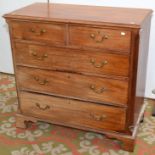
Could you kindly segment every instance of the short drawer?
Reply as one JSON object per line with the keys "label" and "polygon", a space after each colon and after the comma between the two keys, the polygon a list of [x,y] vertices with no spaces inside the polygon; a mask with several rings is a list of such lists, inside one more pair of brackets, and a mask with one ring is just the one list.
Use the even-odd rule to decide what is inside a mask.
{"label": "short drawer", "polygon": [[95,104],[88,102],[83,102],[75,100],[66,99],[43,95],[22,92],[18,95],[20,95],[20,108],[23,114],[31,116],[35,116],[35,117],[52,121],[56,123],[63,124],[67,124],[67,126],[79,126],[95,129],[102,129],[113,130],[118,131],[125,130],[126,113],[126,109],[122,108],[118,108],[110,106],[100,105]]}
{"label": "short drawer", "polygon": [[58,70],[62,70],[74,72],[85,73],[96,75],[103,75],[108,74],[106,75],[124,76],[128,77],[129,69],[129,57],[125,55],[110,54],[107,52],[98,51],[94,52],[87,51],[66,49],[43,46],[36,46],[36,45],[16,43],[15,46],[15,56],[16,64],[42,68],[45,69]]}
{"label": "short drawer", "polygon": [[65,25],[61,24],[46,24],[42,23],[24,22],[13,22],[11,26],[12,26],[12,34],[13,38],[17,39],[26,40],[42,42],[56,44],[60,44],[64,45],[65,43]]}
{"label": "short drawer", "polygon": [[24,89],[43,93],[48,94],[73,98],[92,101],[96,102],[105,103],[105,102],[111,104],[126,105],[128,97],[127,98],[128,92],[128,81],[124,81],[105,78],[101,78],[76,74],[61,72],[53,71],[49,71],[24,67],[19,67],[18,65],[17,70],[17,78],[19,86],[20,89]]}
{"label": "short drawer", "polygon": [[102,48],[117,51],[122,51],[129,52],[130,50],[131,31],[121,30],[106,29],[96,28],[84,27],[74,26],[70,26],[69,31],[69,44],[73,46],[86,47]]}

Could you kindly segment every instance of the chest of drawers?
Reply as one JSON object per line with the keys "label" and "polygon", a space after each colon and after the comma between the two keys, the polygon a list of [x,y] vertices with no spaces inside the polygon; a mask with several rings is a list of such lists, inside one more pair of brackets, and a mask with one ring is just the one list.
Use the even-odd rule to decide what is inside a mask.
{"label": "chest of drawers", "polygon": [[17,127],[25,128],[28,121],[35,122],[39,120],[80,129],[102,133],[108,136],[122,141],[122,148],[129,151],[133,150],[136,133],[145,108],[144,100],[145,82],[147,58],[149,39],[149,35],[151,15],[152,11],[144,9],[115,8],[57,4],[52,4],[48,5],[43,3],[37,3],[8,14],[4,16],[8,22],[11,40],[14,64],[19,105],[16,121]]}

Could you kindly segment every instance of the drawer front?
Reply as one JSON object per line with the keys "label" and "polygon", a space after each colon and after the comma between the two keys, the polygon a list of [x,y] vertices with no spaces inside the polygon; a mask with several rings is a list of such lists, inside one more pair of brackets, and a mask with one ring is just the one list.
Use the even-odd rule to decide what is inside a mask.
{"label": "drawer front", "polygon": [[65,43],[65,25],[57,24],[44,24],[40,23],[24,22],[13,22],[12,24],[12,28],[13,38],[18,39],[25,40],[36,41],[43,42],[47,43],[60,44],[64,45]]}
{"label": "drawer front", "polygon": [[117,51],[124,51],[128,52],[130,51],[130,47],[131,33],[130,31],[106,29],[96,28],[81,27],[75,26],[70,26],[69,32],[70,40],[70,45],[75,46],[83,47],[87,47],[102,48]]}
{"label": "drawer front", "polygon": [[126,110],[123,108],[117,108],[110,106],[99,105],[88,102],[84,102],[73,100],[54,97],[43,95],[34,94],[22,92],[21,94],[20,92],[20,107],[23,114],[37,117],[43,119],[44,119],[64,124],[74,126],[81,126],[90,128],[95,129],[101,129],[116,130],[114,131],[121,130],[125,130],[125,124]]}
{"label": "drawer front", "polygon": [[43,70],[24,67],[19,67],[18,65],[17,70],[17,78],[19,85],[20,89],[26,89],[39,92],[50,94],[59,95],[63,96],[68,97],[91,101],[105,103],[105,102],[113,104],[125,105],[127,102],[128,82],[126,81],[115,80],[104,78],[100,78],[89,76],[80,75],[76,74],[60,72],[52,71],[47,71]]}
{"label": "drawer front", "polygon": [[128,76],[129,68],[129,60],[128,56],[112,54],[110,54],[102,52],[94,52],[75,50],[66,49],[58,48],[49,48],[45,46],[39,46],[31,45],[16,43],[15,58],[16,56],[16,63],[20,65],[24,65],[42,68],[47,69],[58,70],[62,70],[74,72],[80,72],[97,75],[104,75],[104,74],[120,76]]}

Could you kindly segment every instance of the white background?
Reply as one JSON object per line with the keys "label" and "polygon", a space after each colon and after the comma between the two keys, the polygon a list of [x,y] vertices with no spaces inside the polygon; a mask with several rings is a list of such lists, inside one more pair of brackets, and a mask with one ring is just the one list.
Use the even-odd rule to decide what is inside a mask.
{"label": "white background", "polygon": [[[1,16],[5,13],[9,12],[26,5],[36,2],[46,2],[46,0],[0,0],[0,72],[14,73],[13,72],[12,59],[10,46],[8,33],[7,26]],[[153,0],[73,0],[51,0],[51,2],[60,3],[82,4],[86,5],[90,5],[109,6],[130,7],[143,8],[150,8],[154,10],[155,12],[155,1]],[[146,91],[145,96],[151,98],[155,98],[155,95],[152,94],[152,90],[155,89],[155,18],[153,15],[152,21],[152,25],[150,41],[149,57],[147,71]]]}

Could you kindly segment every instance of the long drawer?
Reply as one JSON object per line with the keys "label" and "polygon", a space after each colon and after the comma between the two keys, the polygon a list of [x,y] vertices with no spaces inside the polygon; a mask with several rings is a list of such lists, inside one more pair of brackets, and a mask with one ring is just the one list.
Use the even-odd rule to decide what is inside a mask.
{"label": "long drawer", "polygon": [[25,89],[33,91],[41,92],[42,93],[58,95],[85,100],[103,103],[108,103],[120,105],[126,105],[127,103],[128,97],[128,83],[127,81],[123,81],[105,78],[100,78],[91,76],[87,76],[76,74],[61,72],[53,71],[49,71],[38,69],[23,67],[18,66],[17,69],[17,73],[16,73],[19,86],[20,89]]}
{"label": "long drawer", "polygon": [[54,23],[48,24],[43,23],[27,22],[13,22],[12,25],[12,35],[14,39],[18,39],[23,40],[42,42],[46,43],[55,44],[64,45],[65,43],[65,25],[61,24]]}
{"label": "long drawer", "polygon": [[70,26],[69,31],[69,44],[73,46],[85,47],[98,48],[113,50],[118,51],[130,52],[130,46],[131,36],[131,32],[129,31],[123,30],[119,30],[100,28],[85,27],[79,26]]}
{"label": "long drawer", "polygon": [[87,102],[83,102],[74,100],[59,98],[50,96],[34,94],[30,93],[22,92],[20,94],[20,108],[23,114],[31,116],[35,116],[35,117],[52,121],[61,124],[65,124],[73,126],[81,126],[90,128],[95,129],[105,129],[118,131],[121,130],[125,130],[126,109],[122,108],[118,108],[110,106],[99,105]]}
{"label": "long drawer", "polygon": [[15,46],[15,59],[17,64],[20,65],[24,65],[46,69],[57,70],[62,70],[74,72],[88,73],[96,75],[106,75],[125,76],[127,77],[129,72],[129,58],[127,55],[109,54],[108,51],[106,52],[99,51],[93,52],[81,50],[74,50],[68,49],[58,48],[28,44],[16,43]]}

